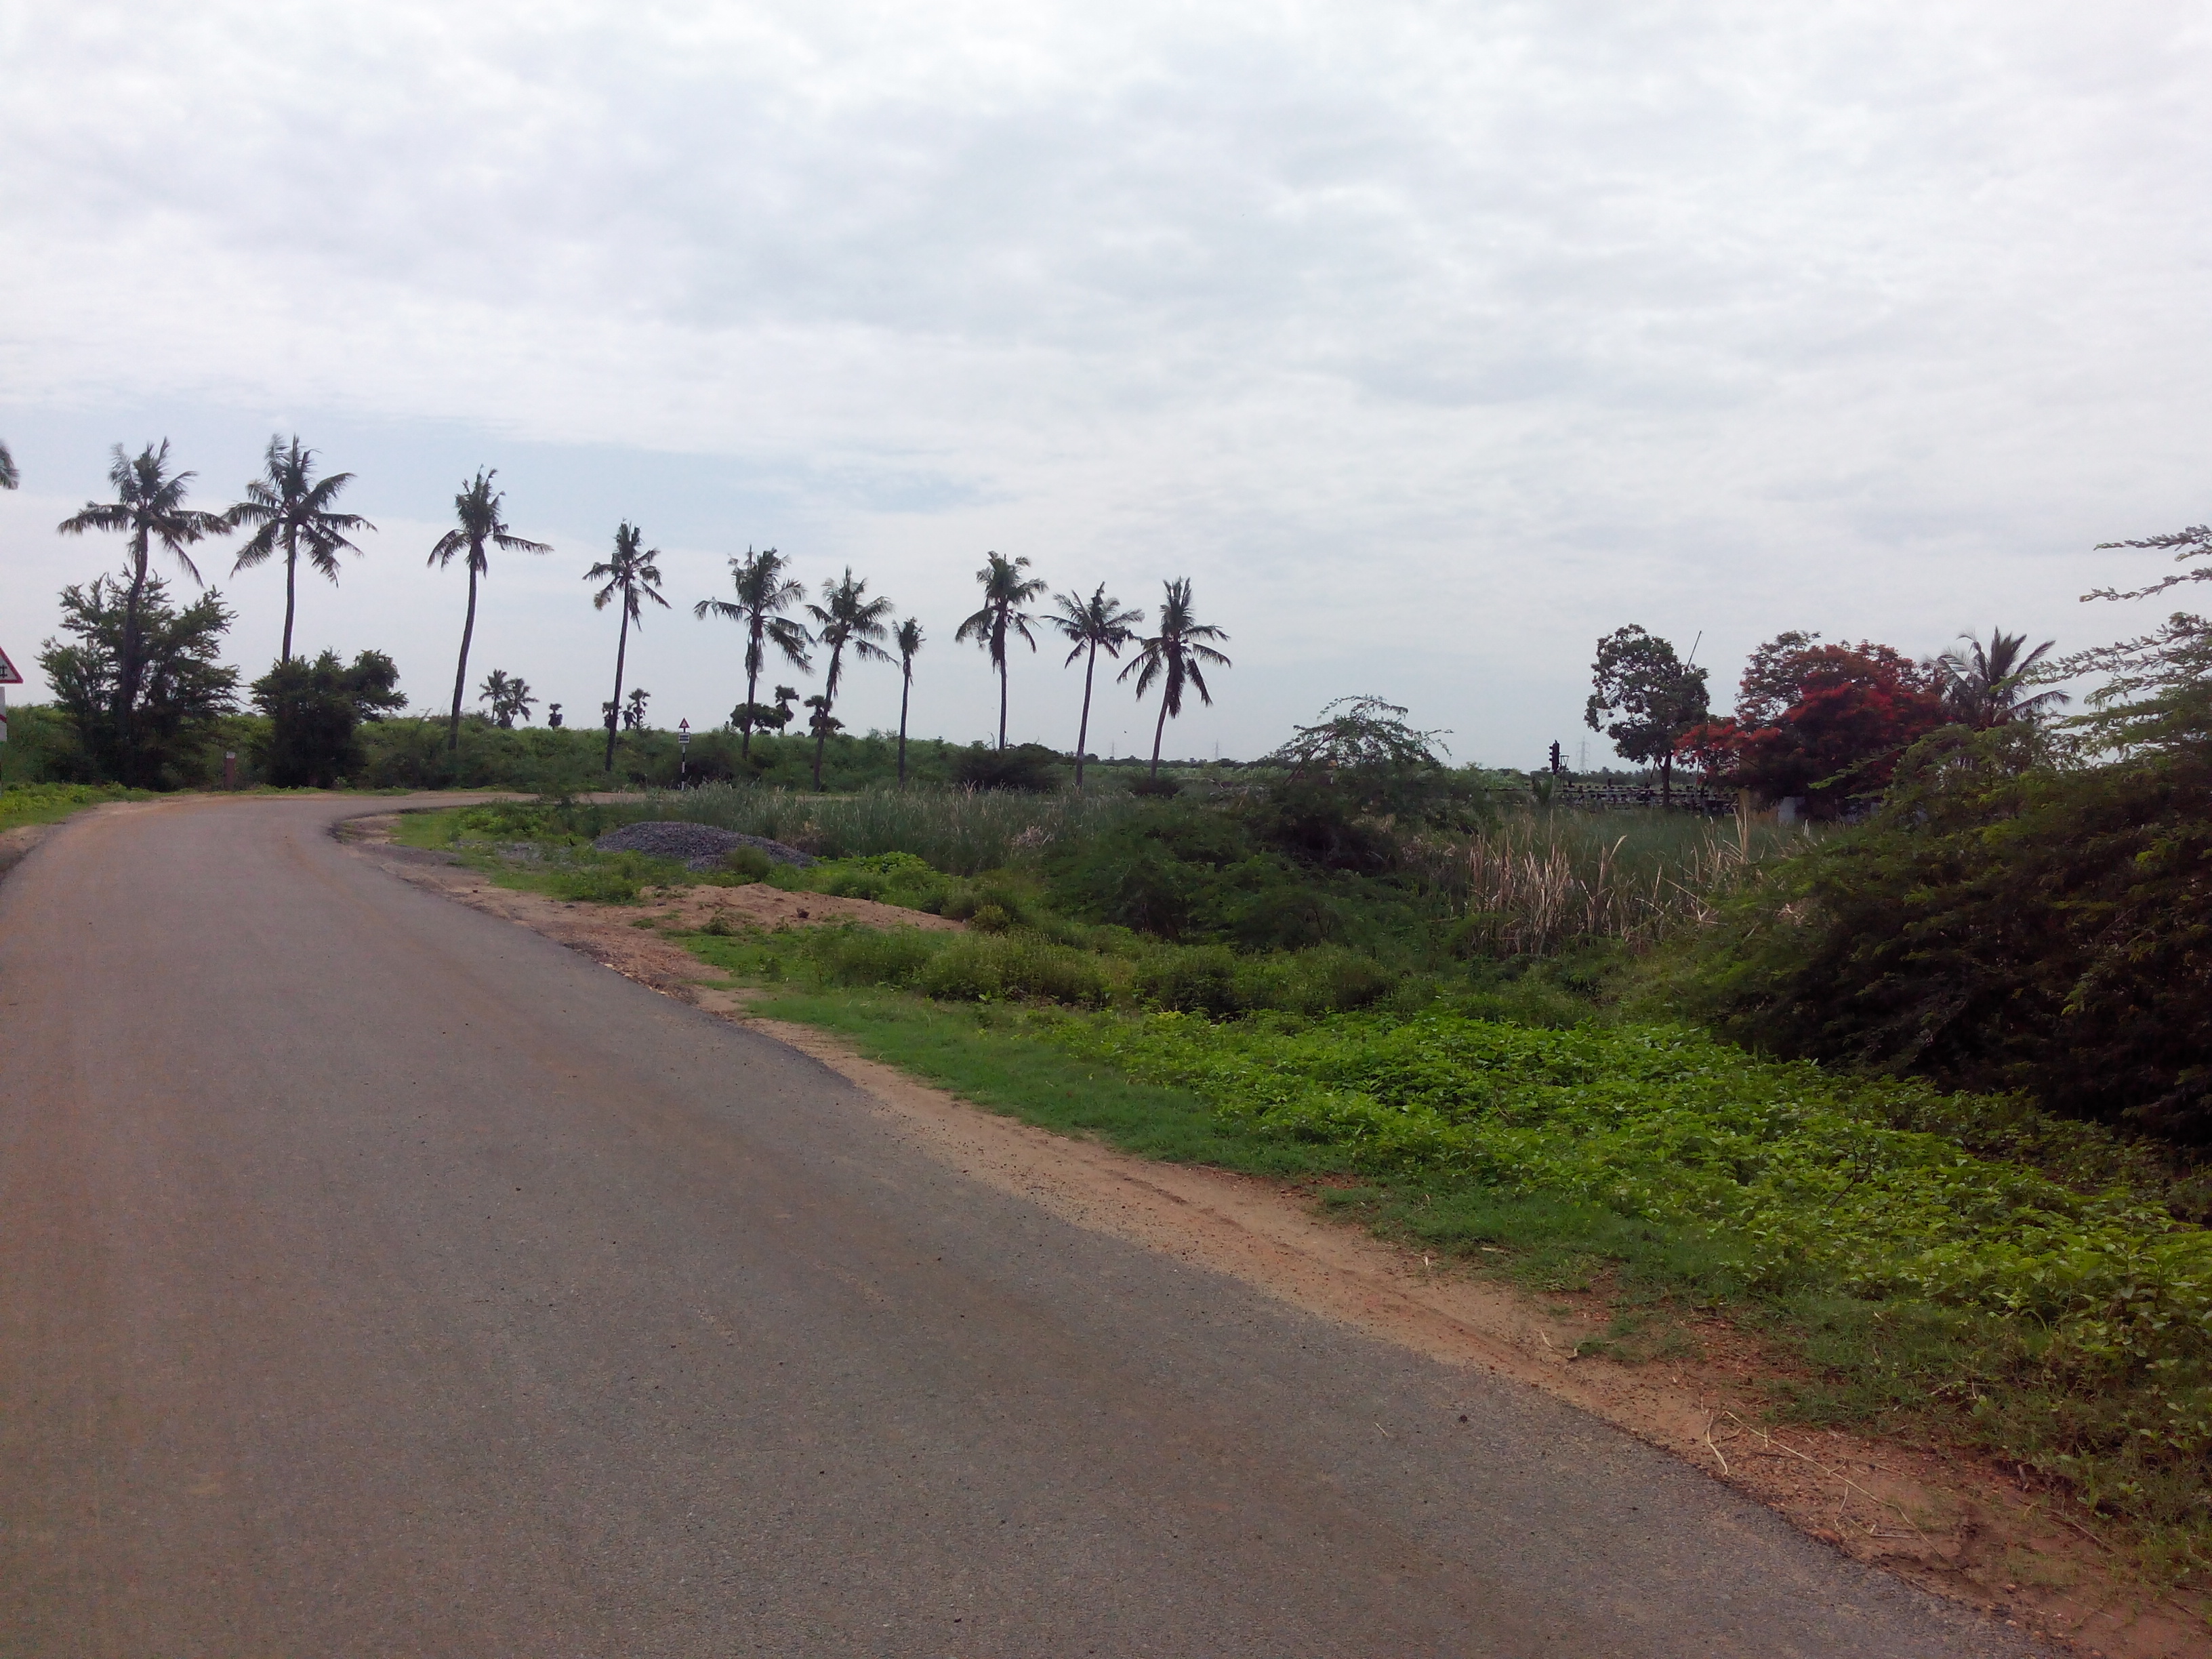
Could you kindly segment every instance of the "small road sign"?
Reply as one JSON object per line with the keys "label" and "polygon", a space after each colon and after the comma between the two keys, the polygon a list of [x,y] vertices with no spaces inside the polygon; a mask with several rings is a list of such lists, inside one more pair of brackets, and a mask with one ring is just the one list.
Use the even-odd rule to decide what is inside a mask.
{"label": "small road sign", "polygon": [[18,684],[25,684],[23,678],[9,659],[3,650],[0,650],[0,685]]}

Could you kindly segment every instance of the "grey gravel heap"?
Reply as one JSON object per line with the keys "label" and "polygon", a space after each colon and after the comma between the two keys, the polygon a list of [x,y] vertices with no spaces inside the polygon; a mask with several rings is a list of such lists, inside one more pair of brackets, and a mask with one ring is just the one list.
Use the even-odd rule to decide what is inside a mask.
{"label": "grey gravel heap", "polygon": [[717,867],[730,850],[739,846],[757,848],[773,861],[803,868],[815,862],[813,856],[781,842],[696,823],[679,821],[647,821],[630,824],[599,837],[592,845],[599,852],[635,852],[655,857],[683,860],[692,871],[705,872]]}

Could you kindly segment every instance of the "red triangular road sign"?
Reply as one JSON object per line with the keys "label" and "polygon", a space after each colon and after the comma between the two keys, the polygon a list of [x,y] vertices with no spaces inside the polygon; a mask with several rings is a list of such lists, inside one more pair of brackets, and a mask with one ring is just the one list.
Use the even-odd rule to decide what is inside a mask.
{"label": "red triangular road sign", "polygon": [[0,685],[25,684],[23,678],[9,659],[3,650],[0,650]]}

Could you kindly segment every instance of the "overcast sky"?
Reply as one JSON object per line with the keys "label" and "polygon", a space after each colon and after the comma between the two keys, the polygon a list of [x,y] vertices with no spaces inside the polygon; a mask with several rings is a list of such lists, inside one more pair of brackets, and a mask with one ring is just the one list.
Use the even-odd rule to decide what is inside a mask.
{"label": "overcast sky", "polygon": [[[1595,638],[1631,621],[1698,649],[1724,707],[1747,651],[1790,627],[1928,653],[1994,623],[2078,647],[2145,620],[2076,595],[2157,569],[2091,545],[2205,520],[2212,415],[2211,12],[2200,3],[1511,4],[614,4],[9,3],[0,4],[0,425],[24,482],[0,501],[0,644],[32,678],[60,586],[108,567],[119,547],[55,536],[55,521],[106,489],[107,446],[169,437],[207,507],[235,500],[270,432],[297,433],[359,480],[349,500],[380,526],[337,587],[302,586],[301,644],[391,651],[418,707],[449,697],[465,582],[422,566],[469,473],[495,465],[515,530],[556,545],[550,558],[495,557],[470,675],[504,667],[586,720],[611,681],[615,616],[591,611],[580,574],[629,516],[662,551],[669,598],[629,654],[657,723],[717,724],[742,694],[735,629],[690,616],[746,546],[778,545],[813,584],[848,565],[925,624],[914,725],[962,740],[989,731],[996,697],[981,655],[951,641],[986,549],[1028,556],[1048,581],[1156,607],[1162,578],[1187,574],[1237,664],[1169,738],[1170,753],[1257,755],[1336,695],[1386,695],[1470,760],[1532,767],[1554,737],[1575,757]],[[276,654],[282,581],[213,551],[202,566],[239,610],[231,656],[253,675]],[[1079,684],[1049,649],[1015,663],[1014,736],[1072,746]],[[856,727],[896,721],[896,672],[859,668],[842,710]],[[1144,746],[1152,724],[1121,690],[1103,698],[1097,748]]]}

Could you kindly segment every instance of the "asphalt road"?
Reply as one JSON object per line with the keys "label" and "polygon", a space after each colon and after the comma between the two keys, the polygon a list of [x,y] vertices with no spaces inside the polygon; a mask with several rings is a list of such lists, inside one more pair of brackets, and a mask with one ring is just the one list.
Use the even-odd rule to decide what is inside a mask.
{"label": "asphalt road", "polygon": [[659,997],[538,936],[410,887],[332,844],[327,827],[362,804],[302,799],[173,805],[76,820],[0,887],[0,1654],[46,1656],[1929,1656],[2028,1653],[2020,1640],[1837,1557],[1716,1484],[1549,1399],[1368,1341],[1198,1268],[1059,1222],[911,1150],[839,1078],[787,1048]]}

